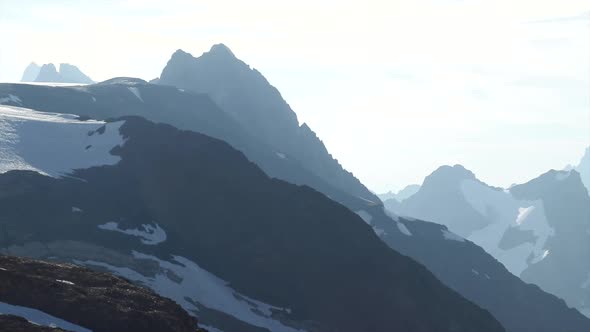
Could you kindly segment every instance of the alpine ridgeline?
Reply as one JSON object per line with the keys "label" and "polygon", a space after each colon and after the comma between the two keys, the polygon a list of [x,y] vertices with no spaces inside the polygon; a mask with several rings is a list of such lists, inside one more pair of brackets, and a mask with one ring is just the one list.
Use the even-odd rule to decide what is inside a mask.
{"label": "alpine ridgeline", "polygon": [[512,186],[508,189],[491,187],[477,179],[474,174],[459,165],[441,167],[426,178],[420,190],[414,195],[401,203],[395,213],[433,221],[445,225],[452,231],[478,244],[506,266],[508,270],[525,281],[539,286],[544,290],[565,299],[570,306],[577,308],[586,315],[590,315],[590,262],[587,258],[590,253],[590,198],[577,170],[563,171],[552,170],[524,184]]}

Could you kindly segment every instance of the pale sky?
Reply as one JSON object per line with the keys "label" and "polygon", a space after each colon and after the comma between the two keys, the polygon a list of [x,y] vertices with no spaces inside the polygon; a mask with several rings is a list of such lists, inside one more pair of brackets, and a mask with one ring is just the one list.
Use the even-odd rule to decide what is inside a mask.
{"label": "pale sky", "polygon": [[133,76],[148,80],[157,77],[173,52],[180,48],[197,56],[219,42],[225,43],[240,58],[262,72],[280,91],[298,115],[300,122],[307,122],[341,163],[375,192],[400,189],[409,183],[421,183],[424,177],[443,164],[462,164],[490,185],[501,186],[524,182],[550,169],[577,163],[590,140],[590,3],[586,0],[520,0],[313,1],[309,0],[289,1],[252,0],[248,1],[129,0],[125,1],[0,0],[0,81],[18,81],[28,63],[68,62],[76,65],[96,81],[118,76]]}

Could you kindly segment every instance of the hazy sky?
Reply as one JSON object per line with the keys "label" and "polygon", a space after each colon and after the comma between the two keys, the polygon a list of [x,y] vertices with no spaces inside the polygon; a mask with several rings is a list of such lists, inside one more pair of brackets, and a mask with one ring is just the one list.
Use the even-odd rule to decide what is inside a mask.
{"label": "hazy sky", "polygon": [[18,81],[27,63],[67,62],[75,64],[96,81],[118,76],[132,76],[148,79],[157,77],[173,52],[180,47],[196,56],[222,41],[239,57],[262,72],[282,93],[303,122],[309,123],[337,159],[373,190],[380,192],[420,181],[441,164],[463,164],[487,183],[498,186],[524,182],[550,169],[577,162],[590,141],[590,5],[587,0],[521,0],[317,1],[240,1],[130,0],[126,1],[0,0],[0,81]]}

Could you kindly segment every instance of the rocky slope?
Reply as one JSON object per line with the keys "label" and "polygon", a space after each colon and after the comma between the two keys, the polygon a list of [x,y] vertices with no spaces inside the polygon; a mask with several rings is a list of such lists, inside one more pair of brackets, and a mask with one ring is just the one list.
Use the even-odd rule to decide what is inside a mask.
{"label": "rocky slope", "polygon": [[14,332],[65,332],[67,331],[60,328],[48,326],[44,326],[33,323],[26,319],[21,317],[12,315],[0,314],[0,327],[2,330]]}
{"label": "rocky slope", "polygon": [[[123,138],[123,142],[111,149],[111,154],[121,159],[115,164],[100,162],[95,166],[48,176],[52,158],[34,163],[37,171],[13,170],[0,175],[0,246],[3,252],[21,256],[59,259],[110,271],[147,286],[176,301],[206,324],[228,331],[357,331],[361,330],[384,331],[504,331],[491,315],[447,288],[422,266],[387,247],[357,215],[309,187],[290,184],[267,176],[254,164],[226,143],[198,133],[180,131],[168,125],[154,124],[138,118],[125,118],[104,124],[91,122],[76,140],[94,140],[104,135]],[[80,121],[73,123],[51,120],[58,127],[81,126]],[[35,135],[30,131],[21,132],[12,126],[21,135]]]}
{"label": "rocky slope", "polygon": [[[96,272],[70,264],[60,264],[0,255],[0,312],[12,315],[0,315],[0,329],[7,331],[60,331],[60,329],[75,331],[188,331],[195,332],[204,330],[198,328],[196,319],[188,315],[179,305],[144,288],[136,286],[125,280],[106,273]],[[31,325],[29,321],[39,325]]]}

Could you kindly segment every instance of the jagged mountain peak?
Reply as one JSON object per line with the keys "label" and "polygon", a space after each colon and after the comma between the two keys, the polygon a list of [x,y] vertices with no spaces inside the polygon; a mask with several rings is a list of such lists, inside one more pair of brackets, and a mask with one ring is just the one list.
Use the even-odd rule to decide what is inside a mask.
{"label": "jagged mountain peak", "polygon": [[44,64],[40,67],[43,69],[44,68],[47,70],[57,71],[57,70],[56,66],[52,63],[46,63],[48,64]]}
{"label": "jagged mountain peak", "polygon": [[39,73],[34,81],[39,82],[62,82],[62,79],[55,66],[53,63],[49,63],[41,66]]}
{"label": "jagged mountain peak", "polygon": [[177,49],[172,55],[172,59],[188,57],[192,57],[192,54],[188,53],[181,49]]}
{"label": "jagged mountain peak", "polygon": [[208,53],[210,54],[214,54],[220,56],[228,56],[235,57],[234,53],[231,51],[229,47],[222,43],[218,43],[213,45]]}
{"label": "jagged mountain peak", "polygon": [[224,111],[230,115],[255,138],[299,162],[308,170],[327,181],[331,185],[356,197],[361,197],[370,201],[379,201],[376,197],[353,176],[345,170],[329,153],[323,143],[311,129],[305,124],[300,127],[297,116],[276,88],[259,72],[238,58],[223,44],[217,44],[197,58],[181,50],[176,51],[162,72],[159,83],[206,94]]}
{"label": "jagged mountain peak", "polygon": [[[76,66],[66,63],[61,63],[59,66],[59,73],[54,63],[48,63],[41,66],[38,73],[32,81],[39,82],[66,83],[74,83],[91,84],[95,82],[92,79],[86,75]],[[31,77],[30,73],[34,68],[32,70],[28,66],[23,77],[23,82],[25,79],[25,74],[29,78]]]}

